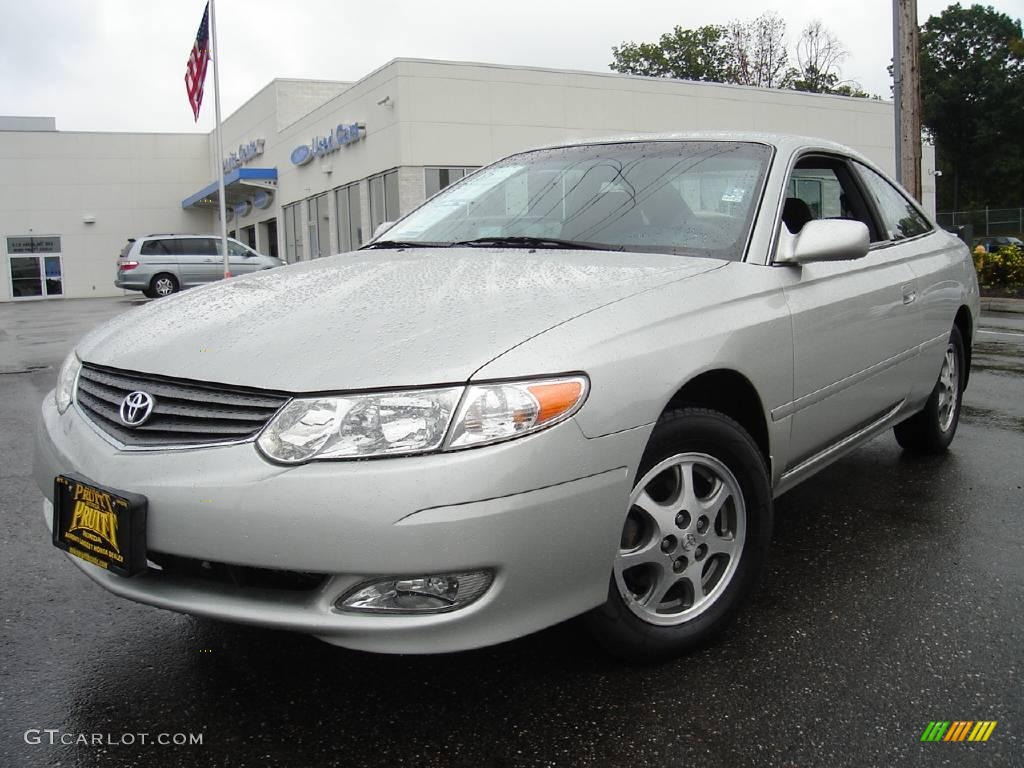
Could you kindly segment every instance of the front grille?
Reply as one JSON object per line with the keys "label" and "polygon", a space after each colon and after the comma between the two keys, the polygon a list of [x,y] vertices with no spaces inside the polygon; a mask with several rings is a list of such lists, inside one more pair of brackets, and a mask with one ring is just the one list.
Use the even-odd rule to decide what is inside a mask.
{"label": "front grille", "polygon": [[156,568],[151,567],[149,571],[169,577],[196,579],[243,588],[268,589],[299,592],[316,590],[328,577],[321,573],[304,572],[261,568],[208,561],[151,551],[147,555],[148,559]]}
{"label": "front grille", "polygon": [[[241,441],[255,436],[288,399],[287,394],[117,370],[86,363],[81,367],[75,400],[93,422],[125,446],[143,448],[156,448]],[[120,407],[125,397],[133,391],[143,391],[152,396],[155,404],[148,420],[140,426],[132,428],[125,426],[120,417]]]}

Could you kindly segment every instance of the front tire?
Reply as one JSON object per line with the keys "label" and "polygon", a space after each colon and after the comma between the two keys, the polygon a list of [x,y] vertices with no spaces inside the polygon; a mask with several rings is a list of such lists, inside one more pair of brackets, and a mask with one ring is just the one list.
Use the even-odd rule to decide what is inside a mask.
{"label": "front tire", "polygon": [[633,661],[658,661],[704,646],[724,630],[755,585],[767,555],[772,525],[772,496],[766,462],[750,435],[734,420],[718,412],[700,408],[683,408],[666,413],[655,427],[637,472],[613,569],[607,602],[587,615],[587,623],[601,645],[614,656]]}
{"label": "front tire", "polygon": [[957,430],[962,402],[965,353],[962,337],[958,328],[954,326],[949,337],[938,380],[924,408],[918,413],[894,427],[894,434],[899,445],[908,452],[935,454],[945,452],[953,439]]}

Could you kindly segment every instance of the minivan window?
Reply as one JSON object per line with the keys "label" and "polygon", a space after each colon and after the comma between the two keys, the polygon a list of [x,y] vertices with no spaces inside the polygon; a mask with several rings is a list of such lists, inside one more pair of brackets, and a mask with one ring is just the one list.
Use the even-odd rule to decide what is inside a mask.
{"label": "minivan window", "polygon": [[173,255],[174,252],[168,246],[174,242],[169,240],[155,239],[157,240],[147,240],[142,243],[140,250],[140,255],[157,255],[164,256]]}
{"label": "minivan window", "polygon": [[[252,254],[246,247],[239,243],[233,242],[229,240],[228,243],[228,249],[230,256],[235,256],[246,257]],[[220,252],[218,246],[218,254]]]}
{"label": "minivan window", "polygon": [[213,238],[180,238],[175,241],[178,255],[188,255],[211,256],[217,255],[219,251],[216,243]]}

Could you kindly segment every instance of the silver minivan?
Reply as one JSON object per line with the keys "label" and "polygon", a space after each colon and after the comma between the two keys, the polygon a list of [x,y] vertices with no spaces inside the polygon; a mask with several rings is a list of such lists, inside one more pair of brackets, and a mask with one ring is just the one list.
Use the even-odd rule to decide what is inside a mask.
{"label": "silver minivan", "polygon": [[[224,272],[219,237],[210,235],[182,234],[154,234],[128,240],[118,259],[115,285],[120,288],[140,291],[150,298],[171,295],[179,290],[222,279]],[[231,275],[241,275],[282,265],[282,261],[274,257],[263,255],[234,239],[228,237],[228,252]]]}

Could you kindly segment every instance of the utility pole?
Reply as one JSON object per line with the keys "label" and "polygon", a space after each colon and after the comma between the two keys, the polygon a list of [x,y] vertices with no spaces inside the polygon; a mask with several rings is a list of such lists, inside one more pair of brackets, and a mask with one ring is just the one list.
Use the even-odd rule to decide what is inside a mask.
{"label": "utility pole", "polygon": [[893,67],[894,89],[896,173],[898,181],[920,202],[922,196],[921,177],[920,72],[919,67],[919,32],[916,0],[893,0]]}

